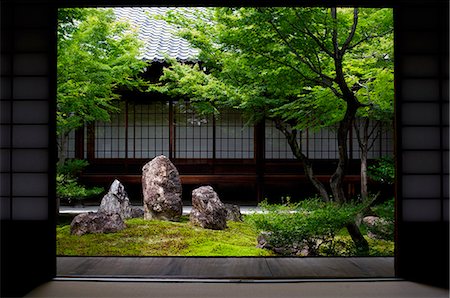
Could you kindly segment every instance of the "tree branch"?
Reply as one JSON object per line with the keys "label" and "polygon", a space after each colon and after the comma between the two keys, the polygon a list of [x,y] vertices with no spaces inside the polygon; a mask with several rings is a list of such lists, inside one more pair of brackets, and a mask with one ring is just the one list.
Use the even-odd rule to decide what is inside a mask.
{"label": "tree branch", "polygon": [[312,63],[300,55],[296,49],[291,44],[287,39],[281,32],[273,22],[272,20],[268,20],[269,23],[273,28],[277,34],[281,39],[286,46],[292,51],[299,61],[300,61],[313,71],[315,73],[320,75],[320,72],[316,69]]}
{"label": "tree branch", "polygon": [[334,58],[339,58],[339,47],[337,37],[338,33],[337,32],[337,9],[334,7],[332,7],[330,12],[333,20],[332,41],[332,42],[334,50]]}
{"label": "tree branch", "polygon": [[[309,29],[308,26],[304,26],[305,30],[301,30],[295,26],[297,29],[298,30],[304,33],[311,38],[312,38],[322,51],[323,51],[328,55],[331,57],[334,57],[334,55],[330,50],[326,48],[325,44],[321,42],[319,38],[312,33]],[[300,21],[303,21],[297,11],[295,11],[295,13],[297,17]]]}
{"label": "tree branch", "polygon": [[367,36],[355,43],[356,44],[350,45],[346,48],[349,50],[350,50],[356,47],[360,44],[371,39],[376,38],[382,37],[388,34],[393,32],[393,29],[391,29],[389,30],[384,32],[380,34],[370,35]]}
{"label": "tree branch", "polygon": [[353,21],[353,22],[351,30],[340,51],[341,51],[341,55],[342,57],[347,50],[351,41],[353,40],[356,30],[358,22],[358,8],[354,8]]}
{"label": "tree branch", "polygon": [[358,121],[356,118],[353,123],[355,129],[358,142],[358,144],[361,150],[363,150],[362,146],[362,142],[360,134],[360,128],[358,122]]}
{"label": "tree branch", "polygon": [[[337,89],[333,87],[331,83],[333,79],[325,75],[319,74],[319,76],[323,80],[311,78],[306,76],[298,69],[292,65],[281,60],[273,57],[264,53],[258,51],[253,48],[249,49],[256,54],[263,56],[265,58],[270,61],[273,61],[280,64],[285,66],[293,70],[298,74],[304,79],[307,81],[318,84],[319,85],[330,88],[335,95],[339,98],[343,98],[343,94],[339,93]],[[328,80],[328,84],[326,81],[324,80]]]}
{"label": "tree branch", "polygon": [[[377,130],[376,134],[375,135],[372,139],[372,141],[368,147],[368,151],[369,150],[374,146],[376,140],[380,135],[380,130]],[[369,134],[369,138],[371,137],[373,133],[380,123],[379,120],[372,128],[372,129]]]}

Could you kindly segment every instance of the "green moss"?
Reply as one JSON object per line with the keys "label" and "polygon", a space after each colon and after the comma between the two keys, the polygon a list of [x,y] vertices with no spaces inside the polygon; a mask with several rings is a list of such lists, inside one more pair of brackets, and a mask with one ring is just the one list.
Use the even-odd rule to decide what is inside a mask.
{"label": "green moss", "polygon": [[105,234],[88,234],[81,236],[70,235],[70,226],[62,224],[57,227],[57,255],[100,256],[267,256],[273,254],[269,251],[256,248],[257,232],[245,223],[228,222],[228,228],[222,231],[210,230],[192,226],[185,215],[180,222],[156,221],[149,221],[141,219],[131,219],[126,221],[127,228],[117,233]]}
{"label": "green moss", "polygon": [[394,252],[395,246],[393,241],[383,240],[373,239],[366,237],[367,241],[368,239],[370,249],[369,254],[372,256],[394,256]]}
{"label": "green moss", "polygon": [[[149,221],[142,219],[131,219],[126,221],[127,228],[117,233],[105,234],[88,234],[81,236],[71,235],[69,221],[61,221],[57,228],[57,254],[63,256],[198,256],[271,256],[276,255],[272,251],[256,248],[258,232],[247,222],[228,222],[228,228],[222,231],[205,229],[191,225],[187,216],[183,216],[179,222],[157,221]],[[340,256],[347,256],[354,255],[353,243],[345,228],[336,235],[337,245],[333,255]],[[392,256],[394,252],[394,241],[376,240],[366,237],[369,243],[371,256]],[[324,251],[324,255],[329,255]]]}

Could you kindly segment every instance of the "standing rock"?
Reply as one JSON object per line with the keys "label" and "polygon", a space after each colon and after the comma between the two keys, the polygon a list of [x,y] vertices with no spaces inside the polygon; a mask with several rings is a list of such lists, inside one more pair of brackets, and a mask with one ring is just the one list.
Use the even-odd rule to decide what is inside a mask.
{"label": "standing rock", "polygon": [[204,228],[212,229],[217,230],[222,230],[227,227],[226,222],[227,215],[227,211],[224,205],[220,200],[217,194],[211,186],[202,186],[192,191],[192,210],[190,214],[190,220],[194,225],[198,225]]}
{"label": "standing rock", "polygon": [[98,212],[102,212],[109,215],[116,214],[116,213],[122,216],[123,219],[127,219],[132,217],[132,208],[126,191],[123,185],[116,179],[111,185],[109,190],[107,194],[103,198],[100,205]]}
{"label": "standing rock", "polygon": [[84,234],[91,233],[111,233],[119,231],[125,228],[125,224],[120,214],[113,214],[109,215],[102,212],[99,213],[93,212],[78,214],[72,221],[70,226],[71,234],[80,236]]}
{"label": "standing rock", "polygon": [[242,215],[240,211],[240,207],[238,205],[230,204],[224,204],[225,207],[227,211],[227,215],[226,219],[232,221],[241,222],[242,220]]}
{"label": "standing rock", "polygon": [[144,218],[148,220],[153,219],[158,219],[174,221],[179,221],[182,214],[182,198],[181,200],[182,188],[178,171],[171,161],[166,157],[161,155],[156,157],[145,165],[142,170],[142,183],[144,202]]}

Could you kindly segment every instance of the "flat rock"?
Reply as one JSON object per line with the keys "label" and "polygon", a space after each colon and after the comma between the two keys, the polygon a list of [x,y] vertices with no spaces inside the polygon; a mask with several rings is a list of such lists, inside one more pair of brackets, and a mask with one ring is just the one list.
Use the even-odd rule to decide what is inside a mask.
{"label": "flat rock", "polygon": [[99,233],[111,233],[119,231],[126,227],[124,222],[122,218],[118,213],[110,215],[102,212],[89,212],[77,215],[72,221],[70,226],[71,234],[80,236],[85,234],[92,233],[96,234]]}

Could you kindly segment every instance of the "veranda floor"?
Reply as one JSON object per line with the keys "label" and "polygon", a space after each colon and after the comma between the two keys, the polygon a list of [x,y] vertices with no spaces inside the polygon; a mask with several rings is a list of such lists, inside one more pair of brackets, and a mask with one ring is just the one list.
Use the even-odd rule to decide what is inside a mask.
{"label": "veranda floor", "polygon": [[321,257],[311,258],[270,257],[158,257],[57,257],[57,276],[67,278],[113,278],[160,279],[203,279],[234,280],[250,280],[275,279],[280,280],[313,279],[390,279],[395,277],[394,258],[390,257],[348,257],[326,258]]}

